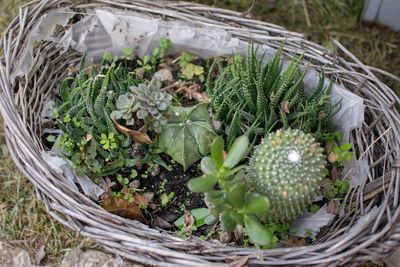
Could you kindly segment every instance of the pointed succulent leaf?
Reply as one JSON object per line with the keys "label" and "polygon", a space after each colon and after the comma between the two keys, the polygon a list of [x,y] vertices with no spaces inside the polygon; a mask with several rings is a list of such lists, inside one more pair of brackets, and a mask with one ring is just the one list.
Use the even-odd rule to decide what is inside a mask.
{"label": "pointed succulent leaf", "polygon": [[134,125],[135,120],[133,119],[135,118],[131,118],[127,120],[126,119],[126,124],[129,125]]}
{"label": "pointed succulent leaf", "polygon": [[127,112],[122,115],[122,119],[127,120],[131,119],[132,118],[132,114]]}
{"label": "pointed succulent leaf", "polygon": [[210,174],[208,175],[207,175],[189,180],[188,184],[188,188],[192,191],[197,193],[201,193],[209,191],[213,189],[213,188],[216,184],[218,180],[217,177],[211,174]]}

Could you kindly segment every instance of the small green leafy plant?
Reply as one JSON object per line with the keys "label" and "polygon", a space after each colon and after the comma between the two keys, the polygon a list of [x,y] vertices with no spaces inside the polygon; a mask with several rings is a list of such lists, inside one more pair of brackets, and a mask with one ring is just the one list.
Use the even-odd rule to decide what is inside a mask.
{"label": "small green leafy plant", "polygon": [[342,195],[346,193],[350,187],[348,182],[346,181],[342,181],[338,179],[331,183],[330,183],[328,192],[327,196],[329,199],[333,199],[334,198],[338,195]]}
{"label": "small green leafy plant", "polygon": [[204,68],[201,66],[190,63],[193,61],[193,57],[189,54],[186,53],[179,57],[179,66],[181,67],[181,71],[182,73],[181,77],[186,80],[192,80],[196,75],[202,83],[204,80]]}
{"label": "small green leafy plant", "polygon": [[142,60],[138,58],[137,62],[139,69],[143,69],[146,73],[153,74],[156,70],[157,65],[165,61],[165,54],[167,50],[171,50],[172,48],[172,44],[170,40],[166,38],[161,38],[159,41],[159,47],[154,48],[152,52],[152,57],[148,56],[150,55],[145,55]]}
{"label": "small green leafy plant", "polygon": [[161,199],[161,203],[162,207],[166,207],[168,203],[172,202],[175,194],[174,192],[169,193],[171,194],[166,195]]}
{"label": "small green leafy plant", "polygon": [[165,62],[165,52],[172,49],[172,44],[170,40],[166,38],[161,38],[159,41],[160,46],[153,49],[152,54],[152,56],[151,60],[152,66],[155,66],[160,63]]}
{"label": "small green leafy plant", "polygon": [[115,133],[113,132],[112,132],[107,135],[103,133],[101,135],[100,145],[101,144],[103,149],[106,150],[111,150],[117,148],[117,144],[115,139],[114,137]]}
{"label": "small green leafy plant", "polygon": [[322,135],[322,141],[326,144],[325,146],[327,150],[328,158],[329,163],[337,164],[338,167],[342,167],[344,162],[348,162],[354,155],[354,154],[351,150],[353,145],[350,143],[344,143],[341,145],[337,144],[343,140],[343,134],[341,131],[337,131],[333,133],[327,133]]}

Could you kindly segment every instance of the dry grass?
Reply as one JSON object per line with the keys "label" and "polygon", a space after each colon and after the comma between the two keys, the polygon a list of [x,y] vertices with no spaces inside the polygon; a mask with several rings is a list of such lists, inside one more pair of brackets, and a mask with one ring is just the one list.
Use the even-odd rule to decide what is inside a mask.
{"label": "dry grass", "polygon": [[[61,256],[70,248],[74,247],[83,248],[90,248],[97,247],[96,243],[61,225],[58,222],[48,215],[43,203],[37,199],[33,185],[18,171],[10,156],[3,151],[0,160],[0,239],[7,241],[26,250],[33,258],[41,246],[45,245],[46,257],[43,262],[50,263],[55,263],[59,261]],[[1,126],[1,145],[4,150],[4,130]]]}
{"label": "dry grass", "polygon": [[[37,199],[34,187],[18,170],[11,158],[4,150],[5,144],[3,122],[0,117],[1,124],[0,129],[0,240],[6,241],[27,251],[33,260],[41,245],[45,246],[46,257],[43,259],[42,263],[54,264],[59,262],[61,258],[69,248],[90,248],[99,247],[96,243],[61,225],[56,220],[49,216],[42,202]],[[0,32],[2,33],[13,18],[17,15],[19,7],[29,1],[23,0],[16,0],[8,1],[0,0]]]}
{"label": "dry grass", "polygon": [[[275,5],[267,4],[273,1],[259,0],[253,11],[253,17],[284,26],[291,30],[305,33],[310,40],[329,47],[329,38],[333,37],[341,42],[360,59],[365,63],[388,71],[400,77],[400,33],[392,31],[387,28],[374,24],[367,25],[357,23],[361,12],[360,0],[343,0],[339,1],[313,0],[277,0]],[[64,227],[49,217],[41,201],[37,200],[33,186],[17,169],[8,155],[4,155],[0,151],[0,239],[8,241],[23,248],[34,256],[43,244],[46,248],[46,254],[45,263],[56,263],[67,249],[73,247],[80,247],[84,248],[95,247],[95,243]],[[29,1],[21,0],[0,0],[0,32],[3,32],[8,24],[16,16],[19,6]],[[244,11],[250,6],[251,0],[225,0],[221,1],[209,0],[197,0],[200,2]],[[400,92],[400,85],[390,80],[383,78],[391,87]],[[0,127],[0,146],[4,147],[4,129]],[[308,14],[308,22],[306,15],[305,9]]]}

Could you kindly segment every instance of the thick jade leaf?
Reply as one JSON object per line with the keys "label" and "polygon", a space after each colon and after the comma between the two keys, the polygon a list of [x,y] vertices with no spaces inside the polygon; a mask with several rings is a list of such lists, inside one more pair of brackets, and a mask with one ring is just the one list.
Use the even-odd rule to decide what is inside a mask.
{"label": "thick jade leaf", "polygon": [[245,203],[245,209],[248,215],[249,214],[262,214],[264,215],[268,213],[270,205],[269,199],[266,197],[262,195],[255,193],[253,193],[247,197]]}
{"label": "thick jade leaf", "polygon": [[204,199],[207,206],[210,210],[212,215],[215,217],[219,217],[220,214],[225,210],[229,208],[229,207],[225,202],[225,198],[223,197],[224,193],[222,190],[212,190],[214,191],[209,191],[205,193],[204,192],[205,197]]}
{"label": "thick jade leaf", "polygon": [[188,188],[192,191],[197,193],[201,193],[209,191],[213,189],[213,188],[216,184],[218,180],[217,179],[213,174],[208,174],[203,177],[193,178],[188,181]]}
{"label": "thick jade leaf", "polygon": [[185,171],[202,157],[206,155],[210,152],[210,146],[211,140],[217,136],[212,127],[207,107],[207,103],[200,103],[195,106],[188,108],[176,106],[170,106],[169,113],[172,118],[171,122],[163,126],[163,130],[159,137],[159,148],[164,152],[169,155],[175,160],[182,165]]}
{"label": "thick jade leaf", "polygon": [[243,207],[245,192],[245,186],[243,183],[237,182],[239,183],[236,183],[228,189],[227,196],[228,199],[232,206],[237,209],[241,209]]}
{"label": "thick jade leaf", "polygon": [[231,147],[228,153],[224,162],[223,161],[223,166],[228,168],[230,169],[237,165],[247,154],[249,145],[249,140],[247,136],[244,135],[237,138]]}
{"label": "thick jade leaf", "polygon": [[218,220],[219,219],[215,217],[211,214],[210,214],[204,219],[204,223],[208,225],[211,225],[217,222]]}
{"label": "thick jade leaf", "polygon": [[217,173],[219,171],[213,159],[214,158],[208,157],[203,157],[200,163],[201,169],[204,174]]}
{"label": "thick jade leaf", "polygon": [[235,220],[230,211],[223,211],[221,215],[221,224],[223,229],[228,232],[232,232],[235,228],[237,224],[236,220]]}
{"label": "thick jade leaf", "polygon": [[211,146],[211,155],[217,167],[219,168],[222,166],[223,160],[223,159],[224,139],[220,136],[218,136],[214,141]]}
{"label": "thick jade leaf", "polygon": [[273,237],[270,231],[262,224],[256,219],[254,217],[245,215],[245,228],[247,233],[252,241],[257,244],[262,246],[267,245],[265,246],[271,245],[271,243],[273,239]]}

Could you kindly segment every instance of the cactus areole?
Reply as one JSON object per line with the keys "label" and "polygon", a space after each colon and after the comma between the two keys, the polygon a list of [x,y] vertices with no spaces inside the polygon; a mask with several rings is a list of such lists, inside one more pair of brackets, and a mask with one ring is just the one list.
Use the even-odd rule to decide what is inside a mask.
{"label": "cactus areole", "polygon": [[255,152],[250,161],[248,169],[248,177],[250,185],[253,191],[264,195],[270,199],[270,210],[267,215],[259,215],[269,222],[283,222],[291,220],[300,215],[312,201],[325,174],[325,158],[322,152],[323,150],[310,134],[306,134],[299,130],[290,129],[286,130],[280,130],[265,137]]}

